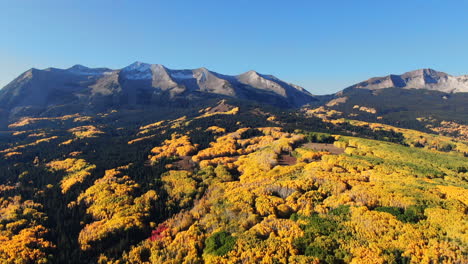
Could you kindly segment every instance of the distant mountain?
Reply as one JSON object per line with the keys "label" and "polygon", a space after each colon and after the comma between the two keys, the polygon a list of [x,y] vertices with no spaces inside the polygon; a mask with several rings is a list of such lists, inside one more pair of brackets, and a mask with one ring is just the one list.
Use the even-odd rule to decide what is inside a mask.
{"label": "distant mountain", "polygon": [[426,125],[416,120],[429,119],[454,121],[461,123],[468,124],[468,75],[455,76],[429,69],[421,69],[398,75],[389,75],[385,77],[376,77],[353,85],[335,94],[327,100],[323,107],[340,112],[343,117],[390,124],[408,128],[423,129]]}
{"label": "distant mountain", "polygon": [[90,68],[80,65],[76,65],[68,69],[47,68],[43,70],[31,69],[24,73],[0,90],[0,110],[15,114],[62,109],[76,108],[76,111],[108,108],[126,106],[170,104],[171,102],[190,101],[197,101],[215,97],[224,97],[249,100],[254,102],[268,104],[281,107],[298,107],[317,100],[310,93],[301,87],[283,81],[271,75],[265,75],[252,71],[234,76],[220,74],[204,68],[189,70],[173,70],[159,64],[151,64],[136,62],[121,69],[114,70],[106,68]]}
{"label": "distant mountain", "polygon": [[421,69],[408,72],[401,75],[390,75],[383,77],[376,77],[354,85],[348,88],[357,88],[373,90],[388,88],[420,89],[433,90],[449,93],[468,92],[468,75],[454,76],[431,69]]}
{"label": "distant mountain", "polygon": [[76,113],[98,113],[111,109],[151,108],[150,112],[160,111],[163,106],[170,110],[176,108],[190,110],[192,106],[206,106],[223,99],[232,99],[287,109],[294,109],[302,106],[323,107],[341,112],[344,117],[382,122],[409,127],[413,127],[414,120],[421,117],[427,118],[433,117],[439,120],[451,120],[468,124],[468,75],[454,76],[430,69],[421,69],[402,74],[377,77],[358,83],[332,95],[316,96],[311,94],[303,88],[281,80],[271,75],[265,75],[251,70],[239,75],[226,75],[214,72],[204,68],[180,70],[170,69],[162,65],[136,62],[121,69],[93,68],[77,65],[67,69],[48,68],[43,70],[31,69],[22,74],[6,86],[0,92],[0,126],[21,116],[55,116]]}

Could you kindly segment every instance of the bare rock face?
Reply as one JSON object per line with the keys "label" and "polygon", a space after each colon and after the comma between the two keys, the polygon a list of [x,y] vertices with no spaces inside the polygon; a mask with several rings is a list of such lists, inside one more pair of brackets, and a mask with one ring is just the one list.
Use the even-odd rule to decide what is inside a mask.
{"label": "bare rock face", "polygon": [[436,71],[432,69],[421,69],[409,72],[400,75],[390,75],[383,77],[375,77],[363,82],[361,82],[350,87],[351,88],[355,88],[375,90],[387,88],[419,89],[434,90],[449,93],[468,92],[468,75],[454,76],[441,72]]}

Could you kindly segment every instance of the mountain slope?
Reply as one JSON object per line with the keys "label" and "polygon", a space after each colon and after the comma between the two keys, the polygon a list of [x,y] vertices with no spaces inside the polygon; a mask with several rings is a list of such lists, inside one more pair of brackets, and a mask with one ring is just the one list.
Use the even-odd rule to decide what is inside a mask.
{"label": "mountain slope", "polygon": [[52,108],[57,109],[73,108],[79,111],[92,111],[97,108],[101,110],[113,107],[168,104],[179,100],[198,101],[214,97],[227,97],[274,105],[281,107],[297,107],[317,100],[311,94],[301,87],[287,83],[271,75],[263,75],[252,71],[235,76],[223,75],[204,68],[189,70],[177,70],[169,69],[159,64],[149,64],[137,62],[121,69],[113,70],[105,68],[88,68],[80,65],[76,65],[68,69],[49,68],[44,70],[32,69],[24,73],[0,90],[0,107],[11,114],[18,115],[48,111]]}
{"label": "mountain slope", "polygon": [[[317,97],[323,103],[320,108],[316,108],[313,112],[320,115],[330,115],[331,113],[335,116],[374,122],[384,123],[401,127],[416,129],[424,131],[430,131],[446,122],[454,122],[458,125],[468,125],[468,75],[456,77],[430,69],[421,69],[398,75],[389,75],[385,77],[376,77],[353,85],[331,96]],[[306,111],[310,112],[311,108],[306,107]]]}
{"label": "mountain slope", "polygon": [[431,69],[421,69],[412,71],[399,75],[390,75],[383,77],[375,77],[363,82],[361,82],[350,87],[351,88],[357,88],[374,90],[394,87],[408,89],[420,89],[433,90],[450,93],[464,92],[468,92],[468,75],[454,76]]}
{"label": "mountain slope", "polygon": [[231,105],[222,100],[216,105],[190,110],[172,107],[169,114],[141,109],[134,111],[111,111],[87,116],[78,114],[48,118],[42,117],[25,119],[10,125],[9,131],[0,137],[0,200],[1,224],[0,263],[262,263],[269,260],[273,263],[369,263],[369,259],[384,263],[465,263],[468,240],[466,235],[468,202],[466,198],[468,144],[451,138],[363,122],[330,122],[288,111],[270,111],[257,105],[253,107]]}
{"label": "mountain slope", "polygon": [[456,77],[430,69],[421,69],[398,75],[391,75],[373,78],[353,85],[333,95],[314,96],[301,87],[283,81],[271,75],[266,75],[251,71],[237,75],[224,75],[202,68],[187,70],[169,69],[162,65],[136,62],[126,67],[115,70],[104,68],[88,68],[79,64],[67,69],[48,68],[43,70],[32,69],[22,74],[0,91],[0,124],[4,126],[8,122],[23,116],[56,116],[77,113],[97,113],[113,109],[127,109],[146,108],[155,110],[163,107],[174,108],[210,105],[214,101],[228,98],[285,108],[294,108],[306,105],[321,106],[327,109],[341,112],[343,117],[384,123],[423,130],[427,124],[423,124],[417,119],[429,119],[439,121],[453,121],[460,124],[468,124],[468,75]]}

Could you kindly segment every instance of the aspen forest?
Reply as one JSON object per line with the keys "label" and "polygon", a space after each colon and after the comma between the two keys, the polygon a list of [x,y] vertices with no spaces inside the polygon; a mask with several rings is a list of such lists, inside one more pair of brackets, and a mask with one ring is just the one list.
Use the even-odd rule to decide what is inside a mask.
{"label": "aspen forest", "polygon": [[0,200],[0,263],[7,263],[227,263],[466,263],[468,239],[468,144],[464,138],[338,117],[324,109],[297,112],[255,108],[250,105],[233,106],[222,102],[226,109],[201,108],[190,115],[165,119],[146,114],[138,123],[121,117],[125,114],[115,110],[88,117],[80,114],[51,118],[24,118],[9,126],[8,136],[1,137]]}

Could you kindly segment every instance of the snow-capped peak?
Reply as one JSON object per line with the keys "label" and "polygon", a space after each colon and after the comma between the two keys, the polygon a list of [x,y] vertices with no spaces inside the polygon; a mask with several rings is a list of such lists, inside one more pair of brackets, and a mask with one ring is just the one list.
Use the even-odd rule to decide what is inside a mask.
{"label": "snow-capped peak", "polygon": [[127,79],[132,79],[136,80],[143,79],[151,79],[152,77],[151,64],[140,62],[136,61],[138,62],[133,63],[130,65],[122,69],[122,72],[124,72]]}
{"label": "snow-capped peak", "polygon": [[133,71],[144,72],[150,70],[151,66],[151,64],[141,62],[137,61],[122,69],[124,71]]}

